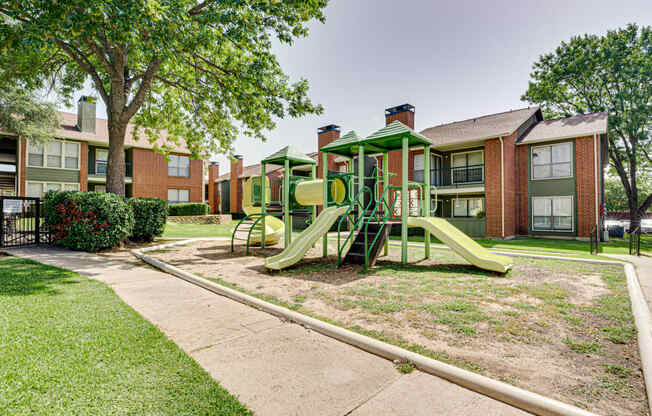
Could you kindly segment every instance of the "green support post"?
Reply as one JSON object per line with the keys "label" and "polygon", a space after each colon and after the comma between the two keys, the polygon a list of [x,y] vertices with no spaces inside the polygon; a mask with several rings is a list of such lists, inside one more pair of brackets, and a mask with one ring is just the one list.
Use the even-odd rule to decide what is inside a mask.
{"label": "green support post", "polygon": [[[348,187],[349,193],[351,200],[353,203],[352,199],[356,192],[355,193],[354,180],[354,176],[349,176]],[[354,165],[354,161],[353,157],[349,157],[348,169],[348,173],[350,173],[354,174],[355,172]],[[350,216],[348,216],[349,231],[350,230],[354,229],[353,228],[354,221],[352,221]]]}
{"label": "green support post", "polygon": [[290,196],[289,190],[290,180],[290,169],[289,160],[285,160],[284,164],[283,187],[283,200],[284,212],[285,234],[285,239],[284,241],[286,249],[291,242],[291,228],[289,196]]}
{"label": "green support post", "polygon": [[265,216],[266,206],[266,164],[261,162],[261,213],[262,217],[261,222],[262,222],[261,241],[261,248],[265,248],[266,230]]}
{"label": "green support post", "polygon": [[[383,154],[383,163],[382,168],[383,180],[382,178],[385,206],[389,208],[389,191],[385,192],[386,187],[390,186],[389,182],[388,159],[388,151]],[[389,239],[385,239],[384,248],[384,255],[388,257],[389,247]],[[391,216],[392,213],[387,213]]]}
{"label": "green support post", "polygon": [[[314,205],[312,207],[312,223],[314,224],[316,219],[317,213],[317,207],[318,206]],[[313,180],[315,180],[317,178],[316,173],[316,165],[313,164],[311,167],[311,175]],[[313,244],[313,249],[315,246],[315,244]]]}
{"label": "green support post", "polygon": [[[431,198],[430,189],[431,176],[430,173],[430,145],[424,145],[424,177],[425,181],[424,204],[424,209],[425,217],[430,217]],[[428,259],[430,258],[430,233],[425,229],[425,258]]]}
{"label": "green support post", "polygon": [[[358,178],[359,176],[358,192],[360,193],[359,197],[362,199],[359,201],[360,205],[358,212],[358,218],[364,215],[362,211],[364,207],[364,196],[361,192],[364,187],[364,146],[358,146]],[[359,222],[362,224],[362,221]]]}
{"label": "green support post", "polygon": [[408,235],[408,212],[409,208],[408,203],[408,156],[409,152],[408,141],[408,137],[407,135],[402,138],[402,149],[401,190],[401,262],[403,265],[407,265]]}
{"label": "green support post", "polygon": [[[322,206],[324,211],[328,206],[328,153],[323,151],[322,167],[323,189],[323,202]],[[325,233],[322,240],[323,252],[323,256],[325,259],[328,255],[328,238],[327,233]]]}

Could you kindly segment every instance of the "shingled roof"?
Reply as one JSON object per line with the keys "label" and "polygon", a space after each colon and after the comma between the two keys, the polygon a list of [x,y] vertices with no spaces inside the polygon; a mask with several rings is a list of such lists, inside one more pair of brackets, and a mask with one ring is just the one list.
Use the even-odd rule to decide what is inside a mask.
{"label": "shingled roof", "polygon": [[[108,145],[109,141],[108,121],[106,119],[96,118],[96,124],[95,132],[86,132],[80,131],[77,127],[77,113],[59,112],[60,120],[60,127],[56,129],[55,136],[59,138],[84,141],[96,144],[104,144]],[[139,133],[140,139],[136,141],[134,137],[135,127],[132,123],[128,124],[125,139],[125,146],[138,148],[151,149],[156,145],[160,148],[169,147],[173,152],[186,154],[190,153],[182,139],[178,144],[173,142],[165,130],[159,130],[159,140],[154,144],[150,143],[147,139],[144,132]]]}
{"label": "shingled roof", "polygon": [[574,137],[591,136],[595,134],[603,134],[607,132],[607,121],[608,115],[605,111],[596,113],[584,114],[570,117],[545,120],[538,123],[521,138],[517,144],[525,144],[556,140]]}
{"label": "shingled roof", "polygon": [[425,129],[420,133],[432,141],[434,146],[449,145],[454,145],[502,136],[506,136],[512,134],[524,123],[531,117],[540,110],[539,107],[528,108],[521,109],[478,117],[466,120],[436,126]]}

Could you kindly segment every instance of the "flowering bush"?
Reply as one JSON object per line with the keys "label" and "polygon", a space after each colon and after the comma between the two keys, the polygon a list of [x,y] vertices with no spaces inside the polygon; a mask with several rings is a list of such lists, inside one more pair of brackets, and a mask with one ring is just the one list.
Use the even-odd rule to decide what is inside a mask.
{"label": "flowering bush", "polygon": [[124,198],[115,194],[78,191],[65,191],[61,192],[51,191],[45,195],[44,212],[44,221],[52,233],[55,243],[69,249],[95,252],[101,249],[118,246],[123,240],[129,236],[134,225],[134,216],[131,208]]}
{"label": "flowering bush", "polygon": [[152,241],[154,238],[163,234],[168,214],[168,205],[166,201],[156,198],[130,198],[129,203],[133,211],[135,222],[132,232],[129,238],[134,241]]}

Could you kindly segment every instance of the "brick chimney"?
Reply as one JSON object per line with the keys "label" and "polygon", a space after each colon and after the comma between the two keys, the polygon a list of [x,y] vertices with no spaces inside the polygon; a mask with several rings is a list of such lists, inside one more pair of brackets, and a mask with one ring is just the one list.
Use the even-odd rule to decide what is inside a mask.
{"label": "brick chimney", "polygon": [[77,113],[77,129],[82,132],[96,133],[96,98],[89,96],[81,96],[78,102]]}
{"label": "brick chimney", "polygon": [[213,214],[218,213],[218,209],[219,203],[217,196],[218,196],[217,187],[219,186],[215,182],[219,175],[219,163],[215,162],[210,162],[208,169],[208,203],[210,206],[210,213]]}
{"label": "brick chimney", "polygon": [[236,155],[231,159],[230,182],[230,207],[232,213],[238,212],[242,212],[242,190],[240,184],[239,177],[243,172],[243,155]]}
{"label": "brick chimney", "polygon": [[392,122],[397,120],[409,127],[409,128],[414,129],[414,119],[415,107],[409,104],[403,104],[401,105],[385,109],[385,113],[386,125],[388,125]]}
{"label": "brick chimney", "polygon": [[[414,129],[414,123],[415,107],[410,104],[404,104],[397,106],[385,109],[385,114],[386,126],[397,120],[409,127],[409,128]],[[389,165],[389,171],[398,175],[390,178],[390,183],[394,186],[401,186],[402,150],[397,150],[389,153],[388,163]],[[411,159],[409,165],[413,166]]]}
{"label": "brick chimney", "polygon": [[[318,150],[334,141],[340,137],[340,126],[335,125],[331,124],[318,129]],[[336,170],[335,155],[329,154],[328,157],[328,170]],[[317,168],[317,174],[318,178],[322,178],[323,166],[322,156],[323,155],[319,154]]]}

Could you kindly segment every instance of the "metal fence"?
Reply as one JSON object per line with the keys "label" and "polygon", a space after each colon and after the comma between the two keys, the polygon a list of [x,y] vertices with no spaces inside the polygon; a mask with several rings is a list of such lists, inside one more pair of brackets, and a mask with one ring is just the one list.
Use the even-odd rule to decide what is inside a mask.
{"label": "metal fence", "polygon": [[43,244],[49,244],[51,241],[50,233],[44,223],[42,215],[42,202],[40,198],[24,197],[0,197],[0,247],[4,248]]}

